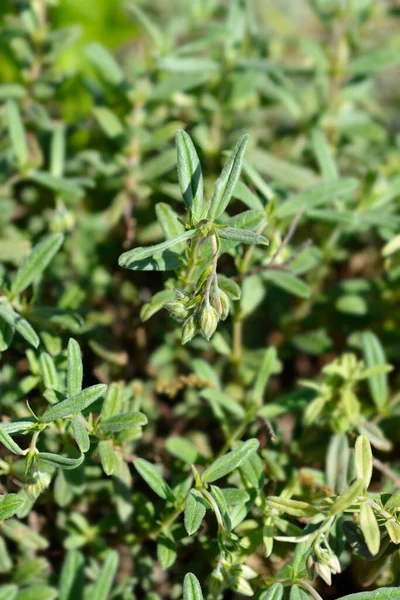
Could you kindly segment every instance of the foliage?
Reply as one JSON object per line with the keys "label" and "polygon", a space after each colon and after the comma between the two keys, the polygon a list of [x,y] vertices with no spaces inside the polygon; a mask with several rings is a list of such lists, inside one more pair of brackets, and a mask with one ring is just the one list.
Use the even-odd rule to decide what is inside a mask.
{"label": "foliage", "polygon": [[[85,30],[82,43],[78,23],[58,28],[55,23],[68,21],[68,3],[54,0],[21,0],[1,8],[1,59],[6,79],[0,86],[1,161],[0,166],[0,313],[1,391],[0,600],[44,600],[224,599],[245,596],[266,600],[347,599],[384,600],[399,596],[400,499],[398,362],[399,204],[399,141],[395,111],[399,38],[395,28],[398,11],[387,2],[311,0],[308,4],[250,0],[178,0],[150,5],[128,2],[114,15],[128,40],[130,28],[137,34],[115,54]],[[101,15],[115,7],[102,1]]]}

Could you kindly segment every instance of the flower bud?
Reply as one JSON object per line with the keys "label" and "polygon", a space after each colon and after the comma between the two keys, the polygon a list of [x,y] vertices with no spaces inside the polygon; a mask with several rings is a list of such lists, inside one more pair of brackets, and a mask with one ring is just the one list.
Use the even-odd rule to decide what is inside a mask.
{"label": "flower bud", "polygon": [[182,322],[189,317],[189,312],[185,305],[182,301],[177,300],[175,301],[171,301],[164,305],[167,310],[168,310],[172,317],[173,317],[180,322]]}
{"label": "flower bud", "polygon": [[29,480],[25,490],[27,494],[32,500],[36,500],[39,495],[48,487],[51,481],[51,476],[49,473],[40,471],[35,471],[32,476]]}
{"label": "flower bud", "polygon": [[225,292],[224,292],[218,288],[212,293],[210,298],[210,302],[211,306],[215,309],[218,315],[219,319],[224,321],[227,317],[229,313],[230,306],[228,297]]}
{"label": "flower bud", "polygon": [[196,321],[193,315],[192,314],[185,322],[182,327],[182,344],[185,344],[191,340],[197,332],[198,328],[197,327]]}
{"label": "flower bud", "polygon": [[207,300],[206,303],[200,310],[199,322],[201,334],[208,340],[209,340],[215,331],[219,320],[218,314],[216,310],[212,307]]}

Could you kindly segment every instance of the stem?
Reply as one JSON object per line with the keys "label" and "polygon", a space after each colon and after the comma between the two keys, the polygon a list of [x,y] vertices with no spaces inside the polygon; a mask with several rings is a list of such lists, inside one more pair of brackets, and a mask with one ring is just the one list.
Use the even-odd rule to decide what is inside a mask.
{"label": "stem", "polygon": [[210,503],[216,516],[216,517],[218,524],[218,528],[221,532],[224,528],[224,526],[222,516],[220,512],[219,508],[211,494],[206,489],[202,489],[201,492],[207,499]]}
{"label": "stem", "polygon": [[209,302],[210,292],[212,283],[216,277],[217,273],[218,252],[217,239],[214,233],[211,237],[212,257],[211,270],[210,274],[207,279],[204,296],[206,303]]}
{"label": "stem", "polygon": [[376,458],[373,458],[373,463],[374,467],[389,478],[395,483],[396,487],[400,487],[400,477],[395,474],[391,469],[391,468],[386,465]]}

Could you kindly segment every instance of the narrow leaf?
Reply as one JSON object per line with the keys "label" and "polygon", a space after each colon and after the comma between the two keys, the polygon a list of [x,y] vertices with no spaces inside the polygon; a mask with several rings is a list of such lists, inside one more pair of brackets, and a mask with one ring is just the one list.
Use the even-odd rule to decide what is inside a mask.
{"label": "narrow leaf", "polygon": [[169,487],[162,477],[159,472],[153,464],[146,460],[141,458],[136,458],[133,462],[136,469],[141,476],[155,493],[163,499],[167,499],[171,495],[171,491]]}
{"label": "narrow leaf", "polygon": [[39,452],[37,455],[39,461],[40,461],[47,465],[57,468],[68,470],[77,468],[83,462],[84,458],[83,454],[78,458],[71,458],[62,456],[57,454],[46,452]]}
{"label": "narrow leaf", "polygon": [[206,513],[206,506],[202,495],[199,491],[192,489],[187,496],[184,509],[184,520],[185,528],[189,536],[193,535],[199,528]]}
{"label": "narrow leaf", "polygon": [[249,230],[229,227],[226,227],[222,229],[218,229],[218,233],[219,237],[223,239],[235,241],[245,244],[251,244],[268,245],[269,243],[268,239],[261,235]]}
{"label": "narrow leaf", "polygon": [[90,441],[88,433],[85,424],[84,424],[80,415],[75,415],[72,420],[72,429],[74,438],[82,454],[87,452],[90,447]]}
{"label": "narrow leaf", "polygon": [[197,221],[204,217],[203,190],[203,179],[201,169],[200,161],[190,136],[183,130],[179,130],[176,135],[177,163],[179,185],[187,210],[192,212],[194,221]]}
{"label": "narrow leaf", "polygon": [[91,593],[91,598],[98,600],[108,600],[110,592],[113,588],[113,583],[117,572],[119,561],[119,554],[114,550],[109,550],[98,575],[94,586]]}
{"label": "narrow leaf", "polygon": [[119,258],[119,265],[126,268],[134,270],[147,270],[146,266],[154,260],[166,250],[197,235],[197,230],[189,230],[171,239],[156,245],[145,248],[139,247],[124,253]]}
{"label": "narrow leaf", "polygon": [[371,480],[373,467],[373,460],[371,447],[370,443],[368,439],[365,435],[359,435],[356,441],[355,448],[355,465],[356,469],[357,479],[364,481],[365,488],[368,488]]}
{"label": "narrow leaf", "polygon": [[228,205],[241,172],[244,153],[250,136],[246,135],[240,137],[234,149],[224,167],[219,178],[217,180],[214,187],[214,191],[210,206],[208,213],[208,218],[213,220],[219,217],[225,210]]}
{"label": "narrow leaf", "polygon": [[14,100],[8,100],[6,104],[6,114],[9,133],[12,147],[19,167],[23,167],[27,164],[29,156],[26,136],[24,127],[18,106]]}
{"label": "narrow leaf", "polygon": [[103,384],[97,384],[83,390],[79,393],[53,406],[43,414],[42,419],[45,422],[49,422],[83,411],[100,397],[103,395],[107,388],[107,386]]}
{"label": "narrow leaf", "polygon": [[259,446],[258,440],[254,439],[250,439],[239,446],[239,447],[225,455],[218,458],[206,469],[202,475],[202,480],[207,483],[212,482],[223,477],[235,469],[245,460],[255,452],[256,452]]}
{"label": "narrow leaf", "polygon": [[20,293],[26,289],[31,283],[37,279],[46,268],[59,249],[63,241],[63,235],[59,232],[48,236],[33,248],[29,255],[25,259],[20,266],[12,283],[11,291],[14,295]]}
{"label": "narrow leaf", "polygon": [[157,550],[157,559],[162,569],[166,570],[170,568],[174,563],[177,557],[176,543],[171,531],[163,529],[158,537]]}
{"label": "narrow leaf", "polygon": [[107,419],[101,421],[99,428],[102,432],[113,433],[133,428],[141,427],[147,424],[148,421],[146,416],[140,412],[128,412],[130,413],[119,414],[112,416]]}
{"label": "narrow leaf", "polygon": [[370,553],[374,556],[379,553],[380,545],[380,532],[376,517],[372,507],[365,501],[360,507],[360,527],[365,539],[366,544]]}
{"label": "narrow leaf", "polygon": [[78,342],[74,339],[70,337],[68,345],[68,361],[67,380],[68,396],[74,396],[81,392],[82,388],[83,370],[81,351]]}
{"label": "narrow leaf", "polygon": [[7,519],[13,516],[18,510],[23,503],[23,499],[20,495],[16,494],[8,494],[4,495],[0,495],[0,521]]}

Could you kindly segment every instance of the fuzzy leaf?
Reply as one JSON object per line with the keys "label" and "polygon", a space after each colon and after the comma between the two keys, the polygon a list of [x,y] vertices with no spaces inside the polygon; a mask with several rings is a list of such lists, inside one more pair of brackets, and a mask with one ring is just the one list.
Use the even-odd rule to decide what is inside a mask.
{"label": "fuzzy leaf", "polygon": [[4,496],[0,496],[0,521],[4,521],[4,519],[8,519],[14,515],[18,510],[23,503],[23,498],[18,494],[5,494]]}
{"label": "fuzzy leaf", "polygon": [[218,218],[225,210],[228,205],[241,172],[244,153],[249,139],[247,134],[240,137],[233,151],[229,157],[222,171],[220,176],[215,183],[213,195],[208,213],[208,219],[213,220]]}
{"label": "fuzzy leaf", "polygon": [[104,394],[107,388],[107,386],[103,384],[98,384],[89,387],[83,390],[79,393],[53,406],[44,413],[42,417],[42,421],[49,422],[74,414],[78,413],[84,410]]}
{"label": "fuzzy leaf", "polygon": [[267,591],[261,594],[260,599],[261,600],[282,600],[284,591],[283,585],[279,582],[273,584]]}
{"label": "fuzzy leaf", "polygon": [[0,428],[0,443],[4,445],[9,451],[15,454],[23,456],[25,453],[6,431],[4,429]]}
{"label": "fuzzy leaf", "polygon": [[34,281],[40,276],[58,251],[64,239],[62,233],[55,233],[48,236],[33,248],[28,256],[24,260],[20,266],[15,276],[11,286],[11,291],[14,295],[22,292]]}
{"label": "fuzzy leaf", "polygon": [[116,550],[109,550],[104,561],[100,571],[96,577],[96,581],[91,593],[91,598],[98,600],[108,600],[111,591],[113,587],[113,583],[117,572],[119,561],[119,556]]}
{"label": "fuzzy leaf", "polygon": [[184,509],[184,520],[185,528],[189,536],[193,535],[199,528],[206,513],[206,506],[202,495],[199,491],[192,489],[187,496]]}
{"label": "fuzzy leaf", "polygon": [[110,476],[114,473],[118,466],[118,458],[111,442],[107,441],[101,441],[98,446],[100,457],[101,463],[104,471],[106,475]]}
{"label": "fuzzy leaf", "polygon": [[229,227],[225,227],[225,228],[217,230],[219,237],[223,239],[230,240],[238,242],[245,244],[251,244],[268,245],[269,243],[268,239],[261,235],[255,232],[244,229]]}
{"label": "fuzzy leaf", "polygon": [[169,487],[162,477],[159,472],[153,464],[146,460],[141,458],[136,458],[133,462],[136,469],[141,476],[155,493],[162,498],[166,499],[171,495],[171,491]]}
{"label": "fuzzy leaf", "polygon": [[157,559],[162,569],[165,570],[169,569],[174,563],[177,557],[176,543],[171,531],[165,529],[158,535],[157,552]]}
{"label": "fuzzy leaf", "polygon": [[365,539],[369,551],[374,556],[379,553],[380,545],[380,532],[376,517],[371,505],[366,502],[360,505],[360,527]]}
{"label": "fuzzy leaf", "polygon": [[90,441],[88,433],[85,424],[84,424],[80,415],[75,415],[72,419],[72,429],[74,438],[82,454],[87,452],[90,447]]}
{"label": "fuzzy leaf", "polygon": [[179,130],[176,135],[177,163],[179,185],[187,210],[192,212],[194,221],[197,221],[204,217],[203,188],[203,180],[199,158],[190,136],[183,130]]}
{"label": "fuzzy leaf", "polygon": [[355,448],[355,464],[357,479],[364,481],[365,488],[368,488],[371,480],[373,467],[373,461],[371,447],[370,443],[368,439],[365,435],[359,435],[356,441]]}
{"label": "fuzzy leaf", "polygon": [[250,439],[239,446],[239,447],[225,455],[218,458],[205,470],[201,477],[203,482],[208,483],[213,482],[223,477],[235,469],[245,460],[250,457],[253,453],[257,451],[259,444],[258,440],[254,439]]}
{"label": "fuzzy leaf", "polygon": [[77,468],[83,462],[84,458],[83,454],[78,458],[71,458],[62,456],[57,454],[46,452],[39,452],[37,455],[39,461],[40,461],[47,465],[54,467],[68,470]]}
{"label": "fuzzy leaf", "polygon": [[[153,261],[157,261],[157,256],[163,256],[166,250],[197,235],[197,230],[189,230],[171,239],[156,245],[143,248],[144,247],[139,247],[124,253],[119,258],[119,265],[132,270],[150,270],[153,264]],[[156,263],[154,266],[154,270],[163,270],[158,268]],[[176,267],[168,267],[172,269]]]}
{"label": "fuzzy leaf", "polygon": [[329,515],[333,516],[348,509],[357,499],[362,492],[364,487],[364,482],[360,480],[356,480],[348,489],[348,490],[338,497],[336,499],[331,507],[329,511]]}
{"label": "fuzzy leaf", "polygon": [[19,108],[15,101],[9,99],[6,104],[6,118],[12,147],[19,167],[23,167],[27,164],[29,155],[27,141],[24,127]]}
{"label": "fuzzy leaf", "polygon": [[184,578],[183,593],[183,600],[203,600],[203,596],[200,584],[198,580],[195,575],[191,573],[187,573]]}
{"label": "fuzzy leaf", "polygon": [[0,319],[3,319],[6,324],[14,330],[18,332],[29,344],[36,348],[39,346],[40,341],[38,336],[33,328],[28,321],[23,318],[17,313],[6,303],[0,303]]}
{"label": "fuzzy leaf", "polygon": [[68,344],[68,361],[67,380],[68,396],[74,396],[81,392],[82,388],[83,370],[81,351],[78,342],[74,339],[70,337]]}
{"label": "fuzzy leaf", "polygon": [[133,428],[141,427],[147,424],[148,421],[146,416],[140,412],[131,412],[127,413],[114,415],[106,419],[101,421],[99,428],[102,432],[113,433]]}

